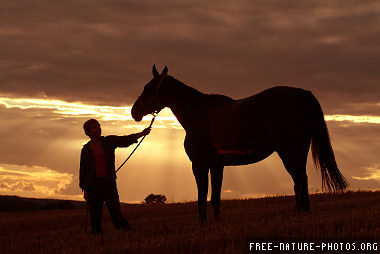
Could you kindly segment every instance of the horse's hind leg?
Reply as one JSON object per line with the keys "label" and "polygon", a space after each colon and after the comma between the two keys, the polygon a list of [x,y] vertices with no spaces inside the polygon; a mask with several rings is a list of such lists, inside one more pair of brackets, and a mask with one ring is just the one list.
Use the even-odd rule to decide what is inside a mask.
{"label": "horse's hind leg", "polygon": [[286,169],[292,177],[294,184],[294,189],[296,200],[296,209],[298,210],[309,211],[310,209],[308,189],[308,180],[306,172],[306,166],[307,154],[301,153],[293,153],[289,152],[279,152],[279,155],[282,160],[284,165]]}
{"label": "horse's hind leg", "polygon": [[294,189],[295,193],[299,194],[297,195],[296,205],[299,210],[308,211],[310,210],[309,198],[308,187],[308,179],[306,173],[304,174],[300,174],[296,176],[295,184]]}
{"label": "horse's hind leg", "polygon": [[192,167],[194,176],[195,176],[197,186],[198,190],[198,202],[199,218],[201,223],[203,223],[207,221],[206,209],[207,203],[208,183],[208,167],[204,166],[196,165],[198,164],[193,163]]}
{"label": "horse's hind leg", "polygon": [[219,219],[220,209],[221,191],[223,176],[223,172],[224,166],[222,165],[215,165],[210,168],[211,174],[212,195],[211,196],[211,204],[213,208],[215,220],[218,221]]}

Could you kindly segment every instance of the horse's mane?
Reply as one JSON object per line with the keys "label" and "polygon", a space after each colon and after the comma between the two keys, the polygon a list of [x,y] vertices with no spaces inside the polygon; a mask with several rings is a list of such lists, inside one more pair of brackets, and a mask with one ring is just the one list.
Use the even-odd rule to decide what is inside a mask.
{"label": "horse's mane", "polygon": [[219,100],[225,102],[230,102],[235,101],[232,98],[224,95],[216,94],[209,94],[207,95],[211,98],[209,99],[215,100]]}
{"label": "horse's mane", "polygon": [[173,84],[170,89],[175,93],[179,92],[177,91],[182,91],[181,94],[185,94],[187,98],[188,97],[190,98],[199,97],[203,97],[205,94],[192,87],[187,85],[176,79],[174,77],[168,76],[170,85],[171,84]]}
{"label": "horse's mane", "polygon": [[182,95],[181,100],[185,101],[189,100],[190,101],[195,102],[199,105],[204,102],[208,104],[218,105],[235,101],[233,99],[227,96],[218,94],[207,94],[203,93],[192,87],[187,85],[176,79],[174,77],[168,76],[169,79],[170,77],[169,83],[173,85],[170,86],[172,93],[176,94],[180,94]]}
{"label": "horse's mane", "polygon": [[227,96],[218,94],[208,94],[207,97],[208,105],[211,106],[211,105],[216,106],[229,104],[230,103],[235,101],[231,98]]}

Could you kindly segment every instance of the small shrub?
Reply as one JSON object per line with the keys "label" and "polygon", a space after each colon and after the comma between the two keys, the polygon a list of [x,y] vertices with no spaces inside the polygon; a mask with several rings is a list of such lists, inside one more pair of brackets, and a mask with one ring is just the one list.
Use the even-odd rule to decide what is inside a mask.
{"label": "small shrub", "polygon": [[150,205],[157,204],[164,205],[167,199],[165,196],[166,195],[162,195],[158,194],[158,195],[153,194],[149,194],[144,200],[143,204]]}

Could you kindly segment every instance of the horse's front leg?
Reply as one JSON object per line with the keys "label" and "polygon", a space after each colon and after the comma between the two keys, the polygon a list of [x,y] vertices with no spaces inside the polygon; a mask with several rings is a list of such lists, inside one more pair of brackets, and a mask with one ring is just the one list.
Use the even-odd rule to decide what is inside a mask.
{"label": "horse's front leg", "polygon": [[211,174],[212,195],[211,196],[211,204],[213,208],[215,220],[218,221],[219,219],[220,209],[221,191],[223,176],[224,165],[213,165],[210,170]]}
{"label": "horse's front leg", "polygon": [[208,173],[209,169],[207,166],[203,166],[196,163],[192,164],[193,173],[195,177],[198,190],[198,202],[199,218],[201,223],[205,223],[207,221],[206,208],[207,204],[208,184]]}

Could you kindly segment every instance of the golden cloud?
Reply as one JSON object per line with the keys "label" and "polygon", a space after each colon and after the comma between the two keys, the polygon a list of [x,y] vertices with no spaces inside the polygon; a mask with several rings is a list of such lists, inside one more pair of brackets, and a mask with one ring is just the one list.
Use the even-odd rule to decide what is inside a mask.
{"label": "golden cloud", "polygon": [[328,121],[340,121],[338,122],[346,121],[356,123],[363,123],[380,124],[380,116],[358,115],[360,116],[354,115],[325,115],[325,120]]}
{"label": "golden cloud", "polygon": [[[14,98],[0,97],[0,105],[3,105],[7,108],[32,109],[47,109],[52,110],[53,113],[63,116],[69,117],[84,116],[97,118],[106,121],[133,121],[131,114],[131,106],[118,107],[114,106],[94,105],[90,105],[79,103],[73,103],[60,100],[41,99],[19,98]],[[332,115],[325,115],[325,121],[346,121],[354,123],[365,123],[380,124],[380,116],[360,115],[351,115],[336,114]],[[170,109],[166,108],[160,112],[160,115],[155,119],[160,123],[154,127],[163,128],[179,128],[181,127],[175,116],[171,113]],[[141,125],[135,125],[133,126],[129,126],[129,128],[141,127]],[[151,119],[145,118],[146,122]]]}
{"label": "golden cloud", "polygon": [[[133,121],[131,114],[131,106],[120,107],[110,106],[86,105],[88,104],[66,102],[61,100],[40,99],[20,98],[12,98],[0,97],[0,105],[3,105],[7,108],[16,108],[24,110],[27,109],[45,109],[52,110],[53,113],[66,117],[81,117],[79,116],[93,117],[105,121]],[[179,128],[180,124],[170,110],[171,109],[165,109],[160,112],[160,116],[156,116],[156,121],[160,123],[154,127],[163,128]],[[141,127],[140,125],[130,126],[128,128]],[[146,121],[151,119],[144,118]]]}
{"label": "golden cloud", "polygon": [[367,176],[361,177],[354,176],[351,178],[358,180],[380,180],[380,165],[372,167],[363,167],[361,168],[367,171]]}
{"label": "golden cloud", "polygon": [[10,191],[19,195],[28,196],[59,196],[59,192],[72,182],[73,178],[72,174],[58,172],[45,167],[35,166],[24,166],[9,164],[2,164],[0,167],[0,179],[1,183],[0,188],[0,192],[8,193]]}

